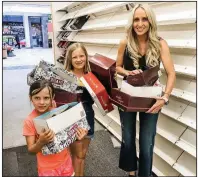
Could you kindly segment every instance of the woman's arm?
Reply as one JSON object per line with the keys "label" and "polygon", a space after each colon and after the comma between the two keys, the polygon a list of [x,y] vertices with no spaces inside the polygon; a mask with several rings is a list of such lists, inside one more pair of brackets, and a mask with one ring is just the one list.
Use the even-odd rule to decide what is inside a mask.
{"label": "woman's arm", "polygon": [[[176,79],[174,65],[172,60],[170,54],[169,48],[166,41],[165,40],[161,40],[161,59],[167,74],[167,81],[164,95],[163,97],[169,98],[170,95],[173,89],[175,80]],[[164,106],[165,102],[163,99],[159,98],[158,98],[156,102],[146,113],[155,113],[159,112],[160,109]]]}
{"label": "woman's arm", "polygon": [[130,74],[128,72],[128,71],[123,68],[123,58],[125,49],[127,44],[127,40],[125,39],[123,40],[121,40],[119,45],[118,50],[116,64],[116,69],[117,73],[118,73],[125,76]]}
{"label": "woman's arm", "polygon": [[173,61],[172,61],[168,45],[166,41],[164,40],[162,40],[160,41],[161,45],[161,59],[167,75],[167,82],[166,84],[164,96],[168,98],[169,98],[170,95],[173,89],[176,77],[175,72]]}

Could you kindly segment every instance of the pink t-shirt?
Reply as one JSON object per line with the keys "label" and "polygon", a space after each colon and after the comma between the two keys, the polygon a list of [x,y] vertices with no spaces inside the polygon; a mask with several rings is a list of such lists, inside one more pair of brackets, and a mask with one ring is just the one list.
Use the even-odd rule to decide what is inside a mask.
{"label": "pink t-shirt", "polygon": [[[70,153],[68,149],[66,148],[59,153],[58,154],[44,155],[40,152],[39,152],[36,154],[37,158],[37,162],[38,170],[50,170],[56,168],[60,166],[69,158],[70,158]],[[23,131],[23,136],[35,136],[38,138],[39,136],[36,131],[33,121],[34,118],[40,115],[35,111],[37,110],[33,110],[28,117],[24,120]]]}

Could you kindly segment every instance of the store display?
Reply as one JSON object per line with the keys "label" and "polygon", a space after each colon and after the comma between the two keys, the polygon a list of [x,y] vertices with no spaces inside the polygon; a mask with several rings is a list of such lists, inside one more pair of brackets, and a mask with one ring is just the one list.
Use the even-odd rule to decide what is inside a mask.
{"label": "store display", "polygon": [[81,29],[83,25],[87,22],[90,17],[89,15],[85,15],[85,16],[78,17],[74,23],[70,26],[71,29],[76,30]]}
{"label": "store display", "polygon": [[61,27],[62,30],[66,30],[67,26],[71,23],[72,19],[68,19],[67,21],[66,19],[66,23]]}

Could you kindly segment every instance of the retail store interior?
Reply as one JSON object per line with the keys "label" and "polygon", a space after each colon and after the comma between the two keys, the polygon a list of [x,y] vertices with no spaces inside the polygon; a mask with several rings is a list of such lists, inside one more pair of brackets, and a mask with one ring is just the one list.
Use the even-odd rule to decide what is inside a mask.
{"label": "retail store interior", "polygon": [[[29,87],[27,83],[27,76],[42,59],[59,67],[63,67],[68,46],[76,42],[83,43],[87,50],[89,57],[99,54],[107,57],[116,61],[118,49],[119,41],[124,38],[129,17],[132,10],[138,2],[94,2],[90,1],[82,2],[78,1],[64,2],[3,2],[2,31],[2,42],[3,104],[3,176],[37,176],[37,166],[36,157],[28,153],[25,137],[22,135],[23,123],[24,120],[33,108],[28,95]],[[176,80],[174,88],[170,96],[170,104],[164,107],[159,114],[153,159],[153,176],[196,176],[196,60],[196,2],[149,2],[141,3],[148,3],[153,9],[157,18],[159,36],[165,39],[169,46],[176,73]],[[128,173],[118,168],[119,156],[122,138],[121,125],[117,106],[114,105],[114,110],[104,116],[100,112],[97,106],[94,103],[93,107],[95,114],[95,133],[94,138],[91,142],[85,162],[85,176],[128,176]],[[166,84],[166,76],[164,67],[160,65],[162,73],[160,80],[163,86]],[[136,136],[137,152],[139,141],[139,118],[137,117]]]}

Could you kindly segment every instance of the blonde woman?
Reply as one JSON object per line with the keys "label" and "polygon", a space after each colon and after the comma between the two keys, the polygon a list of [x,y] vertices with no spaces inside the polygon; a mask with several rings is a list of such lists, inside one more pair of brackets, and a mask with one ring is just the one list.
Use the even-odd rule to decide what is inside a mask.
{"label": "blonde woman", "polygon": [[[173,63],[170,55],[169,48],[166,41],[161,38],[157,35],[157,26],[155,16],[151,8],[146,4],[138,4],[133,8],[127,28],[127,32],[126,39],[121,40],[119,45],[117,59],[116,64],[116,68],[117,72],[123,75],[134,75],[142,72],[148,68],[158,65],[162,62],[166,71],[167,75],[167,82],[164,94],[161,98],[157,99],[156,98],[156,102],[146,113],[142,112],[139,113],[140,126],[139,139],[139,163],[138,176],[152,176],[152,164],[154,141],[155,143],[156,128],[158,117],[159,112],[164,105],[168,103],[168,100],[174,85],[175,77],[175,72]],[[137,158],[135,141],[136,139],[136,118],[137,112],[124,112],[120,110],[119,111],[122,127],[122,143],[121,147],[119,163],[119,167],[124,170],[129,172],[129,176],[136,176],[137,164]]]}
{"label": "blonde woman", "polygon": [[[84,176],[84,169],[86,153],[87,153],[90,142],[94,135],[94,112],[92,106],[94,102],[93,101],[87,90],[84,87],[83,93],[81,96],[81,101],[85,110],[87,120],[90,126],[90,130],[88,132],[87,136],[82,140],[74,142],[70,147],[72,155],[73,166],[75,171],[75,176]],[[75,44],[70,45],[67,51],[65,63],[65,69],[68,71],[72,72],[79,78],[85,74],[91,71],[88,59],[88,54],[86,49],[82,44],[78,43],[73,43]]]}

